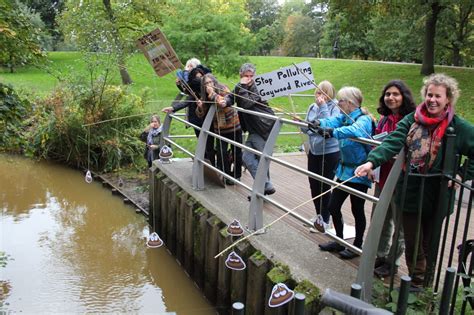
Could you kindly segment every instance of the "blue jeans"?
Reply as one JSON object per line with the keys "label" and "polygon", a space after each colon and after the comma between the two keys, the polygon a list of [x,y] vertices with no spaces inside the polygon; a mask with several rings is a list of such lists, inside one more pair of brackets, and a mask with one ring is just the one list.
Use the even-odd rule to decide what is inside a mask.
{"label": "blue jeans", "polygon": [[[254,154],[251,152],[244,150],[242,157],[242,159],[250,173],[253,178],[255,179],[259,162],[259,156]],[[266,141],[260,135],[256,134],[249,134],[245,143],[245,145],[261,152],[263,151]],[[265,184],[265,191],[274,187],[270,181],[269,171],[267,172],[267,176]]]}

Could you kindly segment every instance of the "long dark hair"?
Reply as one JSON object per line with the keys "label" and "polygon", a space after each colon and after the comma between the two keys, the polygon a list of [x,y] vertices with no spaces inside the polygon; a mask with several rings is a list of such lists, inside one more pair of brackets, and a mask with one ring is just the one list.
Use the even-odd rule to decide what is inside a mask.
{"label": "long dark hair", "polygon": [[380,115],[387,116],[393,112],[385,105],[384,97],[387,90],[392,87],[396,87],[400,92],[403,98],[401,108],[400,106],[399,113],[400,115],[404,116],[410,113],[415,110],[416,106],[412,93],[406,83],[400,80],[392,80],[385,86],[381,95],[379,99],[379,105],[377,111]]}

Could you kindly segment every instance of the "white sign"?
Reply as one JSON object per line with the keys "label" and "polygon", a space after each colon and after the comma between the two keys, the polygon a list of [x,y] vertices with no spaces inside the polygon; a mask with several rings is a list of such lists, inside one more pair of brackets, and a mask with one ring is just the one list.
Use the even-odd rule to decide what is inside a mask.
{"label": "white sign", "polygon": [[263,100],[267,100],[273,98],[307,90],[315,88],[313,73],[310,65],[308,61],[298,64],[286,67],[264,74],[256,76],[254,80],[259,94]]}

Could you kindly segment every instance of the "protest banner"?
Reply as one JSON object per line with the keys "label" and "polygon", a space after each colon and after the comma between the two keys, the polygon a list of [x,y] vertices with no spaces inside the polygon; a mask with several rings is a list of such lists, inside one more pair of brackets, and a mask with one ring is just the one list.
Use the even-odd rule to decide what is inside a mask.
{"label": "protest banner", "polygon": [[286,67],[267,73],[261,75],[255,76],[254,80],[259,94],[265,101],[275,97],[284,96],[293,93],[304,91],[315,88],[313,73],[310,65],[307,61],[298,64]]}
{"label": "protest banner", "polygon": [[183,66],[174,50],[163,33],[158,28],[153,31],[145,35],[136,41],[139,49],[141,49],[145,56],[152,66],[156,74],[161,77]]}

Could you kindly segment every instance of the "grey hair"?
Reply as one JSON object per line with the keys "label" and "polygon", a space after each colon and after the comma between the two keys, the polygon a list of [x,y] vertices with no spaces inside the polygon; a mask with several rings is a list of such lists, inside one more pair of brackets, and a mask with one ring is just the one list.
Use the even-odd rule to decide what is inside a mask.
{"label": "grey hair", "polygon": [[193,58],[189,59],[186,63],[185,67],[187,70],[188,66],[190,69],[188,70],[191,70],[195,68],[199,65],[201,64],[200,60],[196,58]]}
{"label": "grey hair", "polygon": [[249,71],[253,73],[254,74],[256,73],[256,69],[255,65],[254,65],[250,63],[245,63],[240,67],[239,74],[242,76],[244,73]]}
{"label": "grey hair", "polygon": [[458,87],[458,82],[453,78],[443,73],[433,74],[423,79],[424,84],[421,90],[422,99],[425,99],[428,87],[431,85],[440,86],[444,86],[446,89],[446,94],[452,106],[455,105],[460,94],[460,90]]}
{"label": "grey hair", "polygon": [[360,107],[363,101],[363,97],[362,93],[359,88],[353,87],[343,87],[338,91],[337,96],[337,98],[341,100],[345,100],[350,102],[354,105],[358,107]]}

